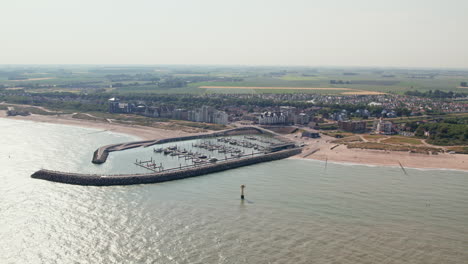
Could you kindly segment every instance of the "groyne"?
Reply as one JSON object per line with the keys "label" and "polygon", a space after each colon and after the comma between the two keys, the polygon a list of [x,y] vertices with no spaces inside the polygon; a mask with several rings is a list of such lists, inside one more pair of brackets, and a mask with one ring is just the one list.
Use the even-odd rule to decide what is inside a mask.
{"label": "groyne", "polygon": [[255,156],[228,161],[224,161],[183,170],[142,174],[101,175],[72,173],[47,170],[42,169],[31,175],[32,178],[41,179],[50,181],[76,185],[99,186],[126,185],[152,183],[156,183],[182,179],[232,169],[255,164],[265,162],[287,158],[294,155],[300,154],[302,150],[301,148],[294,148],[266,154],[259,156]]}
{"label": "groyne", "polygon": [[148,147],[153,145],[180,141],[197,139],[213,137],[234,135],[249,134],[266,134],[285,142],[289,141],[279,134],[269,130],[263,128],[252,126],[247,127],[242,127],[213,132],[211,133],[169,138],[154,140],[137,141],[124,143],[116,144],[109,145],[98,148],[93,154],[92,163],[99,164],[105,163],[109,154],[109,152],[126,150],[127,149],[141,147]]}

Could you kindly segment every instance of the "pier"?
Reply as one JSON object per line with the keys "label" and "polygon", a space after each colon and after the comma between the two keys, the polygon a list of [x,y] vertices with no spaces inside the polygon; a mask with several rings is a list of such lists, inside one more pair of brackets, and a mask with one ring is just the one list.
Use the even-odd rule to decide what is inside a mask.
{"label": "pier", "polygon": [[142,147],[148,147],[153,145],[187,140],[217,137],[228,136],[232,135],[261,134],[269,135],[283,142],[289,142],[289,140],[283,137],[279,134],[269,130],[262,128],[254,126],[247,127],[242,127],[220,131],[204,134],[189,136],[170,138],[155,140],[136,141],[118,144],[114,144],[101,147],[96,150],[93,154],[92,162],[96,164],[100,164],[105,163],[110,152],[116,151],[120,151],[133,148]]}
{"label": "pier", "polygon": [[[198,176],[206,174],[285,158],[302,153],[302,148],[297,146],[292,142],[271,131],[255,127],[243,127],[205,134],[156,140],[148,140],[109,145],[98,148],[93,155],[93,163],[104,163],[110,152],[140,147],[147,147],[159,144],[197,139],[207,139],[192,144],[192,149],[188,150],[177,145],[170,145],[163,148],[153,148],[152,153],[160,158],[149,157],[142,160],[135,159],[134,165],[146,169],[148,173],[106,175],[86,174],[53,171],[41,169],[30,176],[34,178],[57,182],[80,185],[109,186],[164,182]],[[167,156],[182,161],[175,167],[172,161],[172,167],[166,168],[162,160],[167,160]],[[265,134],[271,136],[270,139],[252,136],[252,134]]]}
{"label": "pier", "polygon": [[151,183],[155,183],[176,180],[208,174],[251,165],[259,163],[282,159],[301,153],[302,148],[293,148],[257,156],[253,156],[217,162],[213,164],[208,163],[202,166],[195,166],[188,168],[141,174],[100,175],[92,174],[85,174],[62,172],[41,169],[30,176],[33,178],[41,179],[50,181],[76,185],[99,186],[126,185]]}

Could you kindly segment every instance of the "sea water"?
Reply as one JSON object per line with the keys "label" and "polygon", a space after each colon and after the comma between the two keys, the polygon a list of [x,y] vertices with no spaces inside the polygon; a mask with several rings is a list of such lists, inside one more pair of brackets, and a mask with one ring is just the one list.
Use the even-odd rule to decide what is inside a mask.
{"label": "sea water", "polygon": [[[131,172],[139,169],[133,163],[136,156],[147,157],[153,149],[138,149],[111,153],[106,164],[96,165],[91,163],[92,154],[98,146],[135,140],[135,137],[98,130],[61,125],[0,119],[0,263],[468,263],[468,173],[460,171],[407,169],[407,175],[399,168],[333,164],[316,161],[288,159],[260,164],[183,180],[155,184],[105,187],[91,187],[62,184],[29,178],[31,173],[41,168],[80,172],[112,173]],[[246,201],[239,200],[241,184],[246,184]]]}

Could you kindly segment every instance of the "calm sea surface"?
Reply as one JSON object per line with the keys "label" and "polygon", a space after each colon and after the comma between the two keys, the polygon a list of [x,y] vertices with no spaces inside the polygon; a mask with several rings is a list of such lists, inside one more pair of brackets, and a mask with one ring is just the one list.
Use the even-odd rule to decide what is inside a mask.
{"label": "calm sea surface", "polygon": [[[100,166],[91,164],[92,152],[101,145],[135,140],[130,136],[77,127],[0,119],[0,263],[468,263],[468,173],[459,171],[407,169],[408,175],[403,174],[400,168],[354,166],[310,161],[290,159],[261,164],[184,180],[156,184],[115,187],[86,187],[54,183],[30,178],[30,174],[41,168],[81,172],[113,173],[142,171],[132,163],[136,157],[143,159],[152,155],[152,148],[111,153],[108,162]],[[239,201],[240,184],[246,184],[246,202]]]}

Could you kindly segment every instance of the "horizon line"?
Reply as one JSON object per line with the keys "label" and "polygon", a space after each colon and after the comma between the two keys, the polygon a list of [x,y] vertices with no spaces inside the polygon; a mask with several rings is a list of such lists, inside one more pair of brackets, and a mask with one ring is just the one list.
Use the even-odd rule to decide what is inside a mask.
{"label": "horizon line", "polygon": [[452,67],[442,66],[438,67],[432,66],[433,67],[425,66],[381,66],[371,65],[367,66],[359,65],[300,65],[274,64],[177,64],[179,63],[172,64],[168,63],[158,64],[134,63],[62,63],[0,63],[0,67],[11,66],[129,66],[133,67],[138,66],[152,67],[157,66],[180,66],[203,67],[246,67],[244,68],[253,67],[270,67],[309,68],[328,68],[333,69],[340,68],[351,69],[349,68],[368,69],[410,69],[433,70],[464,70],[468,71],[468,67]]}

